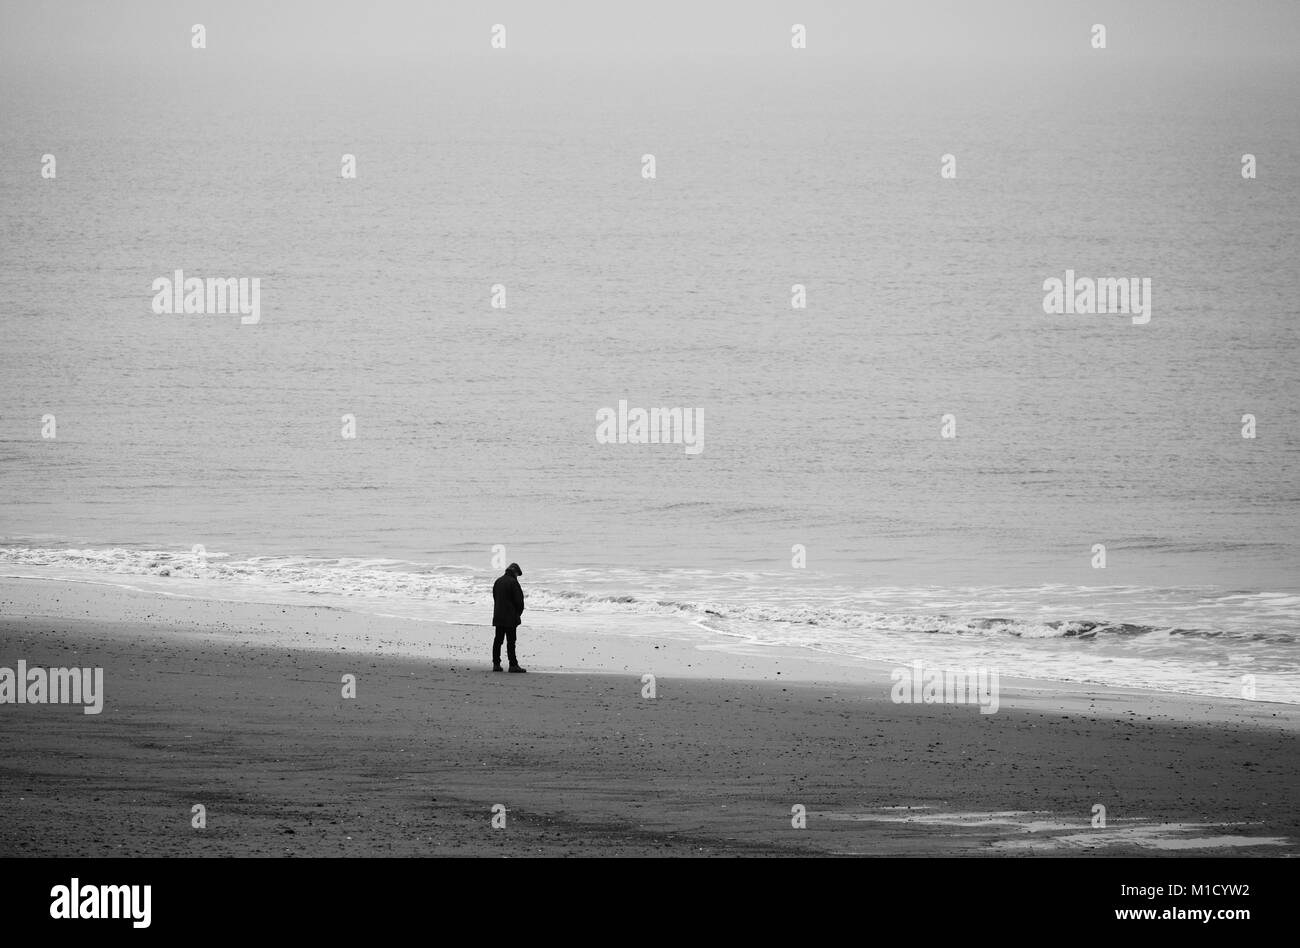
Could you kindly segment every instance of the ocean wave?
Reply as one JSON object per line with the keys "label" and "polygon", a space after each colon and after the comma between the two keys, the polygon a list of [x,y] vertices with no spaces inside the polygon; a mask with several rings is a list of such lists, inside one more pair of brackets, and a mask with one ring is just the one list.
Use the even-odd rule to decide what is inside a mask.
{"label": "ocean wave", "polygon": [[[1230,630],[1209,625],[1165,624],[1090,618],[1036,618],[970,615],[925,611],[926,597],[917,597],[918,610],[896,611],[824,604],[816,591],[807,591],[800,601],[772,602],[665,596],[565,588],[565,576],[549,586],[544,578],[526,585],[528,607],[535,611],[613,613],[682,617],[714,631],[729,632],[739,624],[774,624],[849,632],[1017,639],[1138,640],[1149,637],[1235,638],[1241,641],[1285,644],[1297,641],[1293,630],[1261,628]],[[76,570],[191,580],[219,585],[230,583],[265,585],[300,592],[366,598],[398,597],[419,600],[473,603],[489,600],[493,573],[468,567],[390,559],[339,557],[258,556],[236,559],[220,551],[139,550],[119,547],[96,549],[65,549],[30,547],[0,547],[0,566]],[[1298,601],[1294,595],[1232,591],[1220,597],[1220,602],[1256,599],[1284,608]],[[748,591],[764,582],[758,574],[724,574],[713,577],[745,582]],[[623,579],[631,585],[638,580],[636,571],[624,570]],[[701,571],[689,571],[688,582],[701,583]],[[591,570],[578,570],[581,576],[595,575]]]}
{"label": "ocean wave", "polygon": [[[816,581],[788,573],[587,567],[566,569],[531,568],[525,587],[529,624],[563,623],[561,616],[574,616],[584,628],[641,635],[662,621],[685,634],[747,647],[799,647],[849,659],[906,663],[914,660],[998,667],[1008,677],[1072,681],[1239,698],[1246,680],[1260,700],[1300,703],[1300,598],[1294,593],[1204,588],[1090,587],[1071,586],[938,588],[816,586]],[[169,594],[233,600],[304,602],[355,611],[488,624],[495,570],[382,558],[278,556],[239,557],[218,551],[197,551],[0,546],[0,574],[105,583]]]}

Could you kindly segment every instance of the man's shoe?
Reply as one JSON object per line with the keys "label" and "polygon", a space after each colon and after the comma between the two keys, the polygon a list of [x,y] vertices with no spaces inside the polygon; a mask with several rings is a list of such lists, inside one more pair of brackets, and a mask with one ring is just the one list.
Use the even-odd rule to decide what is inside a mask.
{"label": "man's shoe", "polygon": [[493,672],[502,672],[503,669],[500,663],[495,663],[493,667]]}
{"label": "man's shoe", "polygon": [[509,672],[514,673],[525,673],[526,669],[516,664],[510,666]]}

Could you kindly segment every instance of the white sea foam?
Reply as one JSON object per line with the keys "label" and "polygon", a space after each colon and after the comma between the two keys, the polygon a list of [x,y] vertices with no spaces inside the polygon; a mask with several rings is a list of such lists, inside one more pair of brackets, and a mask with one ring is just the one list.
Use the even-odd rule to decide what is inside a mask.
{"label": "white sea foam", "polygon": [[[953,589],[890,587],[857,590],[835,585],[795,584],[785,575],[752,572],[540,570],[530,570],[525,579],[530,621],[564,622],[566,616],[609,617],[611,631],[639,631],[638,619],[668,617],[695,631],[701,642],[734,640],[757,646],[799,647],[863,659],[995,666],[1002,676],[1066,680],[1243,698],[1243,676],[1252,674],[1256,700],[1300,702],[1300,666],[1297,662],[1300,616],[1291,596],[1204,588],[1078,587],[1063,586]],[[98,548],[0,547],[0,571],[12,575],[130,583],[146,589],[234,599],[286,599],[418,617],[487,622],[491,572],[460,565],[433,564],[389,558],[270,556],[236,557],[225,553]]]}

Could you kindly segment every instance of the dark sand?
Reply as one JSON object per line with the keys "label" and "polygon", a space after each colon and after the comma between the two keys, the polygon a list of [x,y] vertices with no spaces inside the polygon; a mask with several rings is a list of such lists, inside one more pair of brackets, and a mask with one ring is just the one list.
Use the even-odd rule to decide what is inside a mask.
{"label": "dark sand", "polygon": [[[493,674],[482,664],[260,647],[217,637],[181,640],[164,628],[86,619],[0,619],[0,666],[104,666],[107,706],[97,717],[72,706],[0,705],[0,856],[246,855],[797,855],[831,853],[898,855],[1105,854],[1294,855],[1300,835],[1295,727],[1247,718],[1215,722],[1158,712],[1161,697],[1084,695],[1064,711],[1005,706],[990,716],[972,706],[892,705],[885,687],[659,678],[657,699],[643,699],[639,675]],[[354,701],[339,695],[345,672],[360,676]],[[1107,808],[1108,829],[1088,828],[1093,805]],[[491,810],[498,802],[507,808],[507,828],[492,829]],[[192,805],[206,806],[207,829],[191,828]],[[807,808],[807,829],[790,826],[795,803]],[[902,819],[965,813],[931,825]],[[1206,824],[1170,835],[1157,824]]]}

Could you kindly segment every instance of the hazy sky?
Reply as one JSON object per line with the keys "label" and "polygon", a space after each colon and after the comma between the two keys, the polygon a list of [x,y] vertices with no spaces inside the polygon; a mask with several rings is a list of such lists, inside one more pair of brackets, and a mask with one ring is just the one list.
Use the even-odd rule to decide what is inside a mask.
{"label": "hazy sky", "polygon": [[1109,54],[1118,58],[1160,59],[1190,57],[1209,61],[1296,60],[1300,42],[1300,1],[1284,0],[910,0],[879,2],[812,0],[474,0],[359,0],[355,3],[332,0],[52,0],[48,2],[5,2],[0,8],[0,59],[4,73],[93,71],[109,61],[145,65],[188,54],[190,25],[202,22],[208,30],[207,56],[216,63],[234,66],[252,60],[326,67],[351,61],[423,60],[430,65],[491,55],[489,32],[494,22],[506,25],[509,55],[580,66],[587,63],[665,63],[790,53],[790,25],[803,22],[809,31],[806,55],[852,66],[904,61],[935,65],[957,61],[1037,57],[1061,59],[1088,54],[1091,24],[1107,25]]}

